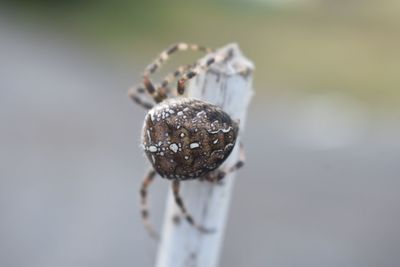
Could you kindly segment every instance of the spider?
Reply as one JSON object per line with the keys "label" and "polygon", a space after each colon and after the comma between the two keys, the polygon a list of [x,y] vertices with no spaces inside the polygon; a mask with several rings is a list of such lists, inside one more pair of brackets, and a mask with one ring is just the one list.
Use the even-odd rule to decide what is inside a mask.
{"label": "spider", "polygon": [[[179,192],[181,182],[190,179],[198,179],[213,182],[217,182],[224,178],[226,174],[235,171],[244,165],[244,151],[241,142],[239,160],[231,167],[224,169],[219,168],[230,154],[235,146],[239,131],[239,123],[233,119],[219,107],[213,104],[197,99],[185,97],[185,83],[201,72],[206,70],[213,64],[225,61],[232,56],[230,52],[223,55],[205,47],[193,44],[177,43],[162,52],[145,70],[143,76],[143,85],[130,89],[128,94],[132,100],[147,110],[142,131],[142,147],[152,166],[144,178],[140,188],[141,208],[141,214],[144,226],[151,236],[157,239],[158,235],[154,230],[149,221],[149,213],[147,203],[147,190],[157,174],[164,178],[171,180],[174,199],[188,223],[204,233],[213,232],[195,221],[186,208]],[[209,56],[207,60],[188,65],[183,65],[163,79],[160,85],[156,85],[150,80],[150,76],[156,72],[169,58],[175,52],[188,50],[205,52]],[[147,93],[153,100],[155,104],[143,100],[143,96]],[[177,87],[175,91],[168,87],[177,78]]]}

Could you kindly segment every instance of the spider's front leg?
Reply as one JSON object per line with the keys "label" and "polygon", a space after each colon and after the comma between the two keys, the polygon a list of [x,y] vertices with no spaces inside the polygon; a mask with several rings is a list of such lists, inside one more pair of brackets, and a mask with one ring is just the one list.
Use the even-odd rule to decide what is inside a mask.
{"label": "spider's front leg", "polygon": [[225,60],[226,60],[232,56],[232,51],[228,51],[228,53],[226,54],[218,54],[218,53],[208,59],[204,62],[198,63],[194,66],[194,68],[186,73],[178,80],[177,85],[177,91],[179,95],[183,95],[185,91],[185,86],[186,82],[194,77],[203,71],[206,71],[212,64],[221,62]]}
{"label": "spider's front leg", "polygon": [[174,71],[165,76],[161,83],[161,85],[157,86],[154,94],[153,97],[156,103],[160,102],[168,98],[168,96],[172,93],[173,96],[176,96],[176,93],[175,93],[167,86],[183,73],[190,69],[193,65],[183,65],[178,68]]}
{"label": "spider's front leg", "polygon": [[[163,80],[162,81],[160,86],[155,86],[151,85],[152,88],[156,88],[152,96],[155,102],[157,103],[161,102],[167,98],[169,93],[174,92],[167,86],[183,73],[190,69],[193,65],[183,65],[178,68],[174,71],[165,76]],[[148,107],[148,103],[139,103],[143,106],[143,104],[147,105]],[[145,82],[150,83],[151,83],[149,79]],[[142,88],[139,88],[144,92],[146,91]]]}
{"label": "spider's front leg", "polygon": [[150,64],[148,66],[145,71],[145,76],[148,76],[156,72],[156,70],[160,68],[169,58],[173,53],[175,53],[179,51],[188,51],[186,50],[198,51],[208,53],[212,52],[212,49],[200,45],[194,44],[182,43],[178,43],[171,46],[165,50],[160,53],[159,57],[158,57]]}
{"label": "spider's front leg", "polygon": [[157,91],[150,79],[150,75],[154,74],[169,58],[172,54],[178,51],[186,51],[188,50],[205,52],[209,53],[213,51],[206,47],[195,44],[179,43],[173,45],[167,49],[162,52],[161,53],[158,58],[155,59],[145,70],[143,77],[143,83],[145,87],[148,92],[154,99],[157,104],[167,97],[161,93],[157,93]]}
{"label": "spider's front leg", "polygon": [[181,75],[186,72],[190,69],[193,68],[194,64],[190,65],[183,65],[178,68],[173,72],[172,72],[165,76],[161,83],[160,89],[162,89],[167,93],[165,94],[171,93],[175,96],[177,95],[176,92],[171,90],[168,86],[170,84]]}
{"label": "spider's front leg", "polygon": [[145,92],[145,89],[141,87],[137,87],[139,88],[132,88],[128,90],[128,96],[137,104],[148,110],[152,108],[153,106],[153,104],[146,101],[142,99],[143,96]]}
{"label": "spider's front leg", "polygon": [[[206,47],[195,44],[177,43],[162,52],[145,70],[143,76],[143,82],[144,88],[140,87],[135,89],[129,89],[128,94],[132,100],[138,104],[146,109],[151,109],[154,105],[142,99],[141,95],[146,92],[154,99],[155,103],[158,103],[164,100],[167,96],[166,87],[162,85],[158,90],[149,77],[166,62],[172,54],[178,51],[184,51],[188,50],[205,52],[208,53],[212,52],[212,50]],[[167,76],[163,83],[169,84],[173,79]],[[179,72],[173,78],[177,77],[183,72],[187,70],[186,67],[181,70],[178,69]]]}

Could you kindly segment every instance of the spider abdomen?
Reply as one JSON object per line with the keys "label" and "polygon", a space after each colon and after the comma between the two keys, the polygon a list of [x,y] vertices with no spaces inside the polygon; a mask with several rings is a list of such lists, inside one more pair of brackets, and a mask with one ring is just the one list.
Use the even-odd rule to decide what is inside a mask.
{"label": "spider abdomen", "polygon": [[164,178],[184,180],[200,177],[219,167],[229,155],[233,149],[235,145],[238,133],[238,123],[232,120],[229,115],[217,106],[203,101],[191,98],[177,98],[166,100],[160,103],[150,110],[145,118],[142,134],[142,144],[145,152],[155,170]]}

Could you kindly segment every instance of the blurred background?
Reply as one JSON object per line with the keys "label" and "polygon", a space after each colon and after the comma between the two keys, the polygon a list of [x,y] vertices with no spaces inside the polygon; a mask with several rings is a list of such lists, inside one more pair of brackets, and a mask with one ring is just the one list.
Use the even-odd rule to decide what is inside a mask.
{"label": "blurred background", "polygon": [[[254,84],[256,94],[249,111],[244,140],[247,151],[247,165],[239,172],[229,217],[225,243],[221,257],[221,266],[333,266],[399,266],[400,228],[400,137],[400,2],[396,0],[302,0],[202,1],[83,1],[14,0],[0,2],[0,267],[93,266],[153,266],[158,246],[146,234],[141,224],[138,207],[138,186],[148,166],[139,147],[139,136],[145,111],[131,102],[126,95],[128,87],[139,83],[142,70],[162,49],[178,41],[199,43],[215,48],[235,41],[256,65]],[[161,180],[151,188],[152,221],[160,228],[169,183]],[[191,62],[200,55],[178,55],[166,69],[172,70],[175,64]]]}

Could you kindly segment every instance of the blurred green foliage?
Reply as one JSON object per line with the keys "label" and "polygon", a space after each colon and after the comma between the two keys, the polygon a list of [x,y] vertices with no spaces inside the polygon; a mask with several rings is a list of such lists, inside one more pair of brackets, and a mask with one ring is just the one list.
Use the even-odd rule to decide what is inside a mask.
{"label": "blurred green foliage", "polygon": [[145,62],[171,43],[183,41],[205,44],[212,47],[217,47],[232,41],[238,42],[247,55],[255,61],[257,69],[256,80],[259,94],[270,88],[295,88],[301,90],[340,90],[352,93],[371,102],[386,105],[396,104],[400,94],[400,51],[400,1],[391,0],[383,1],[366,0],[362,1],[330,1],[326,0],[304,1],[272,1],[135,1],[122,0],[112,1],[56,1],[42,0],[34,2],[26,0],[14,1],[12,5],[40,22],[89,42],[97,49],[118,54],[126,60],[137,60],[138,56]]}

